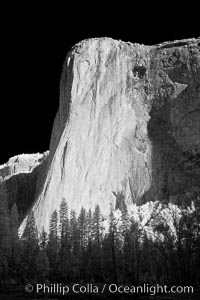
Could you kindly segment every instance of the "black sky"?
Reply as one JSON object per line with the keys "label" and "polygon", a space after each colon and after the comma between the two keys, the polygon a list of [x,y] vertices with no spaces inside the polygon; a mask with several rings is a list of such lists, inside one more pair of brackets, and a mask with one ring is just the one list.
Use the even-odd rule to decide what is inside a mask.
{"label": "black sky", "polygon": [[21,12],[8,17],[3,25],[2,45],[3,53],[1,57],[2,63],[1,73],[3,78],[3,83],[1,93],[1,109],[0,126],[1,130],[0,147],[0,164],[5,162],[12,156],[23,153],[29,153],[42,152],[48,149],[54,117],[58,108],[59,100],[59,84],[63,62],[67,53],[73,45],[85,38],[106,36],[127,41],[151,45],[169,40],[196,37],[200,36],[196,19],[186,25],[184,16],[181,20],[171,16],[167,19],[162,18],[156,19],[154,15],[150,15],[147,19],[140,15],[131,14],[125,17],[123,21],[115,16],[112,19],[112,14],[103,16],[99,19],[96,15],[80,18],[72,12],[60,15],[53,14],[49,15],[41,14],[32,11],[26,14]]}

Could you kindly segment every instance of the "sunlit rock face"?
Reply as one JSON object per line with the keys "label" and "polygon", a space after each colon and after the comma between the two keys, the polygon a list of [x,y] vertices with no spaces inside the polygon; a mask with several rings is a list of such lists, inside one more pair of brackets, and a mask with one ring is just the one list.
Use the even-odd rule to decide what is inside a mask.
{"label": "sunlit rock face", "polygon": [[139,205],[148,201],[167,199],[178,199],[182,194],[190,193],[192,189],[199,192],[200,168],[199,164],[200,146],[200,39],[192,39],[166,43],[154,46],[147,46],[122,42],[107,38],[98,38],[83,41],[74,47],[68,55],[64,63],[60,87],[60,106],[55,120],[51,139],[50,154],[47,168],[42,181],[38,181],[37,197],[33,209],[39,231],[43,228],[48,231],[49,219],[53,210],[58,209],[63,198],[67,200],[70,208],[79,211],[81,207],[94,209],[95,205],[99,204],[104,215],[109,215],[110,205],[117,208],[125,204],[129,207],[134,203]]}

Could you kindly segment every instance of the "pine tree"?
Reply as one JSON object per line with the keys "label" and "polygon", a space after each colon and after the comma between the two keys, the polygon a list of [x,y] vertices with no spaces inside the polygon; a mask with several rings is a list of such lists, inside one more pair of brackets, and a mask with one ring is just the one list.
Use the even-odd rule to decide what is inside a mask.
{"label": "pine tree", "polygon": [[129,262],[130,260],[131,276],[132,282],[136,282],[137,283],[139,279],[139,270],[141,258],[141,243],[140,241],[141,237],[141,233],[138,224],[132,219],[131,218],[131,223],[129,235],[131,237],[129,238],[130,244],[130,257]]}
{"label": "pine tree", "polygon": [[70,214],[70,232],[71,248],[72,252],[71,265],[71,272],[72,280],[78,280],[80,275],[80,234],[78,226],[78,222],[77,220],[76,213],[73,209]]}
{"label": "pine tree", "polygon": [[98,248],[102,247],[101,246],[102,238],[102,233],[103,229],[102,224],[102,217],[99,205],[96,205],[95,209],[93,213],[92,224],[92,233],[93,239]]}
{"label": "pine tree", "polygon": [[93,224],[92,216],[92,212],[90,208],[88,212],[85,211],[85,222],[81,222],[85,224],[85,228],[84,232],[86,232],[81,236],[85,236],[85,246],[83,254],[82,252],[81,265],[81,273],[83,277],[84,277],[86,281],[90,281],[93,277],[94,268],[93,261],[93,250],[94,244],[92,241],[92,222]]}
{"label": "pine tree", "polygon": [[102,279],[103,274],[102,269],[102,249],[103,231],[102,220],[102,216],[99,205],[96,205],[95,209],[93,213],[92,220],[92,252],[91,257],[92,263],[94,267],[95,272],[94,276],[96,281],[101,281]]}
{"label": "pine tree", "polygon": [[91,243],[92,237],[92,212],[90,208],[89,210],[86,217],[87,227],[87,231],[86,233],[87,245],[90,241]]}
{"label": "pine tree", "polygon": [[60,258],[62,261],[62,256],[65,256],[70,253],[69,252],[71,247],[70,236],[70,226],[68,214],[68,205],[64,197],[63,199],[60,206],[60,213],[59,211],[60,217],[60,223],[59,228],[61,241],[60,242]]}
{"label": "pine tree", "polygon": [[57,210],[54,210],[51,216],[49,224],[49,239],[48,246],[53,249],[50,249],[54,252],[57,253],[59,244],[58,233],[58,215]]}
{"label": "pine tree", "polygon": [[130,226],[131,222],[130,221],[130,217],[128,213],[127,207],[124,205],[122,209],[121,221],[121,225],[119,231],[120,231],[120,235],[122,238],[122,256],[123,254],[122,262],[123,260],[122,267],[122,277],[125,282],[129,282],[132,280],[131,273],[131,266],[130,262],[131,252],[130,230]]}
{"label": "pine tree", "polygon": [[44,251],[46,250],[48,242],[48,236],[47,231],[46,233],[43,227],[41,234],[40,235],[40,249]]}
{"label": "pine tree", "polygon": [[70,248],[70,226],[68,214],[68,205],[64,197],[61,203],[60,210],[60,223],[59,227],[61,239],[61,249],[62,247],[65,252],[64,248],[65,249]]}
{"label": "pine tree", "polygon": [[113,269],[113,278],[116,283],[117,283],[117,271],[116,258],[115,241],[116,243],[117,226],[116,221],[114,217],[113,210],[112,206],[110,210],[109,221],[109,236],[111,248],[112,265]]}
{"label": "pine tree", "polygon": [[58,242],[58,215],[57,210],[56,211],[55,209],[51,215],[49,226],[50,236],[51,234],[53,238],[56,243]]}
{"label": "pine tree", "polygon": [[49,238],[47,248],[47,254],[49,259],[50,265],[50,276],[52,276],[52,280],[55,279],[56,279],[57,271],[59,247],[58,230],[58,215],[57,210],[54,210],[52,214],[51,215],[49,226]]}
{"label": "pine tree", "polygon": [[73,254],[76,255],[79,253],[80,245],[80,233],[79,231],[77,218],[76,213],[73,209],[70,214],[70,231],[71,243]]}
{"label": "pine tree", "polygon": [[65,199],[66,198],[63,198],[60,206],[60,212],[59,210],[60,220],[60,224],[59,228],[61,239],[62,241],[62,237],[63,239],[66,233],[66,229],[67,231],[69,227],[68,210],[68,205]]}
{"label": "pine tree", "polygon": [[130,227],[130,217],[126,206],[124,206],[122,210],[121,220],[122,222],[120,229],[120,231],[124,237],[127,233],[128,231],[129,233]]}
{"label": "pine tree", "polygon": [[32,252],[34,249],[38,244],[38,235],[36,226],[35,221],[34,213],[32,210],[27,217],[26,226],[22,236],[22,240],[24,244],[25,247],[30,249]]}
{"label": "pine tree", "polygon": [[80,247],[83,252],[86,248],[87,242],[86,238],[87,240],[87,218],[86,211],[82,206],[82,208],[79,215],[78,220],[78,225],[80,237]]}
{"label": "pine tree", "polygon": [[70,270],[71,254],[71,250],[70,231],[70,227],[68,215],[68,205],[65,199],[63,197],[63,199],[60,206],[60,225],[59,227],[61,239],[60,243],[59,260],[59,264],[58,268],[59,272],[59,276],[61,277],[61,280],[69,280],[70,278]]}

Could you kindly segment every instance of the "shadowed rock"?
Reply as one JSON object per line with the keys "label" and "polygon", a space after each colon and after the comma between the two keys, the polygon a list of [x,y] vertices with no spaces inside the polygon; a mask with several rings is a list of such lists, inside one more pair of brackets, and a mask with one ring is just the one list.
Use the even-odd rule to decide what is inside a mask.
{"label": "shadowed rock", "polygon": [[[2,185],[5,185],[8,196],[9,203],[8,205],[10,209],[14,203],[16,203],[21,221],[29,210],[33,203],[35,195],[37,188],[37,181],[42,182],[41,177],[44,172],[45,167],[47,162],[48,151],[42,154],[39,153],[35,154],[23,154],[12,157],[6,164],[0,166],[0,181]],[[40,180],[37,178],[40,177]]]}

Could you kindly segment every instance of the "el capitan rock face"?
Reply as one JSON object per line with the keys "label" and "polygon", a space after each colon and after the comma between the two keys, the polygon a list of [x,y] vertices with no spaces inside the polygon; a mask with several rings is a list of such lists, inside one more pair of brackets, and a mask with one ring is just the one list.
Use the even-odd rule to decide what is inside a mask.
{"label": "el capitan rock face", "polygon": [[[200,186],[200,48],[200,39],[191,39],[151,46],[147,46],[122,42],[107,38],[98,38],[83,41],[74,47],[68,55],[64,63],[60,87],[60,106],[55,120],[51,139],[50,154],[47,167],[43,171],[42,180],[38,178],[36,198],[33,209],[39,231],[43,228],[48,231],[49,219],[53,210],[58,209],[63,197],[67,200],[70,208],[79,211],[82,206],[92,210],[98,202],[105,217],[109,214],[110,202],[116,208],[121,206],[123,201],[128,207],[134,203],[141,204],[147,201],[168,199],[174,199],[178,202],[180,197],[189,193],[199,192]],[[25,221],[20,228],[24,228]]]}

